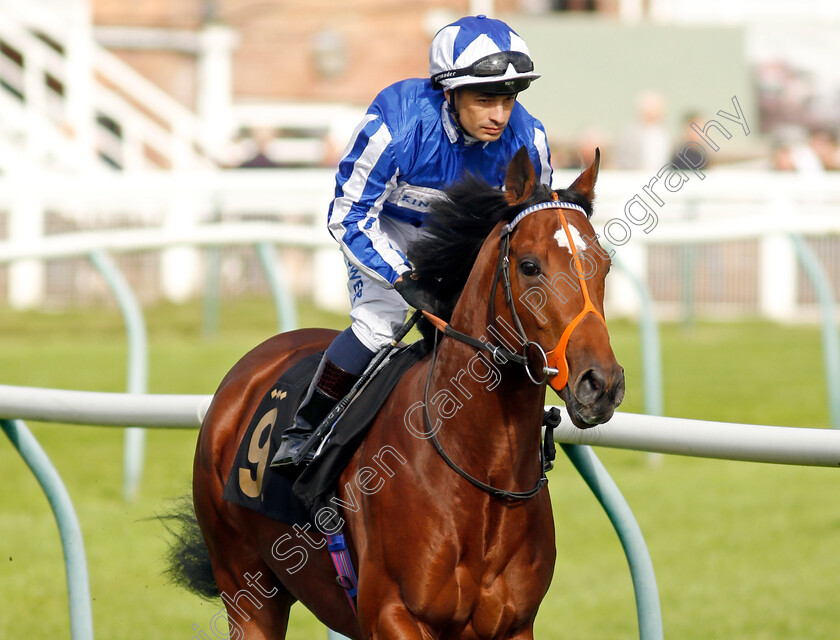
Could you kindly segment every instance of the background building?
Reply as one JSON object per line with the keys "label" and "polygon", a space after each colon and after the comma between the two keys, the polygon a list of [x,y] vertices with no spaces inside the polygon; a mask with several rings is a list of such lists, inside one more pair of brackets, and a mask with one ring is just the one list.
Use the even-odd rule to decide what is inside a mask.
{"label": "background building", "polygon": [[[623,170],[600,182],[600,206],[612,217],[697,133],[690,128],[738,111],[744,124],[706,159],[710,168],[757,172],[785,171],[817,176],[840,166],[837,142],[840,113],[840,41],[835,36],[840,17],[838,4],[815,0],[799,3],[741,0],[700,4],[678,0],[549,1],[545,0],[196,0],[129,2],[125,0],[0,0],[0,178],[0,232],[15,246],[30,246],[46,236],[76,230],[147,227],[175,235],[209,222],[259,219],[308,224],[324,250],[283,249],[282,256],[296,294],[310,293],[315,271],[340,272],[340,260],[322,226],[336,160],[367,105],[382,87],[406,77],[426,75],[428,45],[438,28],[469,12],[503,17],[528,41],[542,78],[519,98],[546,125],[560,187],[601,148],[603,168]],[[254,257],[226,248],[215,279],[208,259],[198,251],[180,248],[120,257],[120,263],[145,299],[191,297],[213,278],[237,293],[263,286]],[[48,264],[19,260],[0,268],[0,294],[17,306],[98,299],[97,277],[83,261]],[[708,287],[694,289],[695,298],[752,311],[766,308],[772,287],[761,293],[758,243],[715,254]],[[679,300],[686,281],[672,278],[678,249],[625,250],[625,259],[650,285],[658,302]],[[669,202],[661,218],[680,219],[741,206],[739,188],[712,189],[708,181],[692,202]],[[791,315],[792,299],[812,299],[792,266],[787,271],[783,315]],[[317,278],[321,302],[343,300],[343,282],[337,277]],[[778,184],[773,173],[745,178],[757,192],[747,199],[757,203]],[[816,186],[797,182],[796,194],[818,194],[821,207],[834,203],[827,181]],[[832,272],[840,272],[840,258],[832,240],[823,249]],[[275,167],[271,173],[218,171],[235,167]],[[618,301],[617,308],[632,311],[634,305]]]}

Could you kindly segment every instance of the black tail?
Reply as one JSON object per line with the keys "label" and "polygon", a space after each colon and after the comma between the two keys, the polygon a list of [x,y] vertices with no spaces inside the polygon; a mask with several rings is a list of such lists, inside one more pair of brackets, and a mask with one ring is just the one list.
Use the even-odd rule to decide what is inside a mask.
{"label": "black tail", "polygon": [[187,495],[175,500],[171,510],[156,517],[172,537],[166,557],[167,567],[165,573],[172,582],[203,598],[210,599],[218,597],[219,593],[212,570],[210,557],[196,518],[191,497]]}

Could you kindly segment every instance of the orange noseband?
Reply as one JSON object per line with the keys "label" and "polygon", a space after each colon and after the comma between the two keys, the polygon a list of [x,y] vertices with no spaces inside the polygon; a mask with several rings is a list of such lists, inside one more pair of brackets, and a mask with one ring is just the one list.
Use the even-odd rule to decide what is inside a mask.
{"label": "orange noseband", "polygon": [[566,353],[568,343],[574,330],[586,316],[591,313],[595,315],[606,328],[606,323],[601,313],[596,309],[591,300],[580,259],[565,216],[560,209],[559,218],[567,238],[573,258],[584,299],[583,308],[567,326],[563,332],[555,348],[547,353],[547,365],[558,370],[558,374],[549,379],[549,385],[556,391],[561,391],[566,385],[568,381],[569,369]]}
{"label": "orange noseband", "polygon": [[[556,193],[552,193],[553,201],[535,204],[522,211],[509,223],[502,227],[498,264],[491,289],[494,293],[501,277],[506,301],[510,309],[515,326],[524,346],[523,354],[512,353],[505,348],[492,345],[483,338],[477,339],[456,330],[443,320],[424,310],[423,314],[444,334],[472,346],[477,349],[489,352],[497,362],[503,363],[510,360],[523,365],[529,378],[536,384],[543,384],[547,381],[553,389],[560,392],[568,383],[569,369],[566,352],[573,331],[588,314],[593,313],[606,328],[606,323],[602,315],[593,305],[587,287],[586,280],[577,249],[572,237],[563,209],[577,210],[586,215],[586,211],[578,205],[570,202],[559,202]],[[584,304],[582,309],[564,330],[556,346],[550,351],[546,352],[541,345],[528,339],[514,306],[509,268],[508,254],[510,247],[509,238],[517,224],[528,215],[545,209],[557,209],[560,221],[568,240],[584,299]],[[528,350],[532,345],[543,355],[544,361],[543,373],[546,377],[537,380],[531,373]],[[495,318],[494,295],[490,295],[491,315]]]}

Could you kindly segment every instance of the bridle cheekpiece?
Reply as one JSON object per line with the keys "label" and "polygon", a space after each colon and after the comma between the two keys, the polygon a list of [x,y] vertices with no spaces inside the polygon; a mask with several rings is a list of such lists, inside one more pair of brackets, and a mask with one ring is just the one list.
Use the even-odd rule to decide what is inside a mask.
{"label": "bridle cheekpiece", "polygon": [[[558,201],[556,193],[552,193],[553,200],[538,203],[527,207],[501,228],[499,256],[490,295],[491,316],[495,319],[495,292],[501,278],[507,305],[510,310],[516,330],[523,345],[522,354],[514,353],[503,347],[484,342],[455,330],[450,324],[425,311],[423,312],[429,321],[446,335],[479,349],[489,352],[497,363],[512,361],[524,366],[529,379],[536,384],[547,383],[559,393],[568,383],[569,368],[565,352],[572,333],[587,314],[593,314],[606,326],[603,316],[594,306],[589,295],[585,274],[563,209],[570,209],[588,215],[584,208],[575,203]],[[514,306],[510,273],[510,238],[519,223],[529,215],[546,209],[557,209],[560,221],[568,241],[584,300],[583,308],[565,329],[554,349],[547,351],[538,343],[528,338]],[[542,358],[542,379],[535,377],[530,368],[529,347],[534,347]]]}
{"label": "bridle cheekpiece", "polygon": [[[499,256],[490,296],[491,317],[495,318],[495,295],[500,278],[503,284],[505,299],[513,319],[515,327],[523,344],[522,354],[514,353],[503,347],[491,344],[455,330],[450,324],[428,312],[422,312],[432,324],[446,335],[479,349],[489,352],[496,362],[503,363],[510,360],[523,365],[530,380],[539,385],[548,382],[558,393],[567,385],[569,369],[565,351],[572,333],[585,316],[592,313],[606,326],[603,316],[591,302],[582,265],[563,209],[571,209],[587,215],[586,211],[579,205],[569,202],[560,202],[556,193],[552,193],[553,200],[532,205],[522,211],[510,222],[502,226]],[[556,346],[548,352],[538,343],[529,339],[517,314],[513,299],[510,272],[510,237],[518,224],[529,215],[547,209],[557,209],[560,221],[567,238],[584,299],[584,307],[567,326]],[[541,475],[534,489],[520,492],[503,490],[489,485],[468,474],[444,451],[431,424],[428,408],[428,395],[437,352],[435,347],[426,383],[423,406],[426,432],[424,437],[428,437],[439,454],[450,467],[476,487],[496,497],[511,500],[529,499],[537,495],[546,481],[545,470],[541,463]],[[530,369],[529,350],[531,346],[535,346],[543,358],[542,379],[535,378]]]}
{"label": "bridle cheekpiece", "polygon": [[[492,291],[494,292],[500,273],[502,277],[506,301],[510,309],[516,329],[524,343],[525,369],[530,379],[537,384],[547,383],[559,393],[566,385],[568,381],[569,368],[566,356],[566,348],[572,333],[585,316],[592,313],[606,326],[603,316],[594,306],[589,295],[585,274],[580,261],[579,254],[563,210],[568,209],[577,211],[588,217],[584,208],[574,203],[559,201],[556,193],[552,193],[553,200],[535,204],[523,210],[509,223],[503,226],[501,232],[501,243],[496,277]],[[539,344],[528,339],[514,306],[510,280],[510,236],[521,221],[530,214],[547,209],[557,209],[560,221],[567,238],[584,301],[583,308],[565,329],[560,339],[553,349],[547,351]],[[543,372],[545,377],[541,380],[536,379],[532,374],[527,362],[527,355],[529,346],[535,346],[544,361]],[[494,297],[490,298],[493,305]],[[495,317],[495,311],[491,314]]]}

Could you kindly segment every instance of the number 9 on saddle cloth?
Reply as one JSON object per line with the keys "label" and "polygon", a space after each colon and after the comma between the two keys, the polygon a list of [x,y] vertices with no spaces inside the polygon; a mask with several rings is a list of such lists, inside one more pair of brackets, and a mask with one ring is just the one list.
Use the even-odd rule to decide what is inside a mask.
{"label": "number 9 on saddle cloth", "polygon": [[324,353],[311,354],[288,369],[263,397],[243,437],[223,493],[223,499],[287,523],[303,525],[314,521],[314,515],[336,495],[338,479],[364,438],[377,413],[402,375],[429,351],[424,340],[420,340],[393,353],[386,363],[379,367],[366,385],[334,423],[320,452],[307,467],[290,467],[300,472],[297,477],[289,476],[287,466],[282,474],[269,470],[268,464],[277,450],[283,429],[290,424]]}
{"label": "number 9 on saddle cloth", "polygon": [[[388,360],[377,368],[368,382],[335,421],[319,453],[309,465],[304,467],[283,467],[284,474],[269,470],[268,463],[277,451],[284,426],[291,422],[324,353],[313,353],[289,367],[266,393],[252,417],[238,450],[223,493],[224,499],[286,523],[304,526],[315,521],[315,514],[324,507],[331,506],[331,498],[336,497],[339,477],[363,440],[375,417],[404,373],[428,353],[430,349],[424,339],[393,352]],[[560,422],[560,411],[555,408],[545,413],[543,422],[546,428],[542,454],[546,470],[552,469],[555,456],[553,430]],[[299,475],[289,475],[289,468],[298,471]]]}

